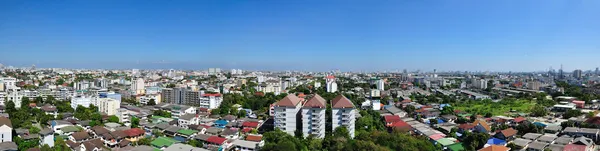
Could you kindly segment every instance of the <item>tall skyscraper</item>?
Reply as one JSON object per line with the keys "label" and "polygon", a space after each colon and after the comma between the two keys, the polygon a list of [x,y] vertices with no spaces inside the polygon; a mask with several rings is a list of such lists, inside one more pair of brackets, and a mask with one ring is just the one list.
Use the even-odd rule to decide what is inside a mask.
{"label": "tall skyscraper", "polygon": [[564,79],[563,69],[563,65],[561,63],[561,68],[559,70],[559,79]]}
{"label": "tall skyscraper", "polygon": [[596,76],[600,76],[600,71],[598,67],[595,69],[595,74]]}

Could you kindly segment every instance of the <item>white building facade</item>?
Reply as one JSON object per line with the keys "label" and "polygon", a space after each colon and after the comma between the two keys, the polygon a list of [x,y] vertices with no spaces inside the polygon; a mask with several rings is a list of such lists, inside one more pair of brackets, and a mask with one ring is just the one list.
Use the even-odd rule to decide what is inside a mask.
{"label": "white building facade", "polygon": [[326,100],[317,94],[314,96],[303,105],[301,113],[302,123],[302,130],[304,137],[311,135],[315,136],[317,138],[324,138],[325,136],[326,110]]}
{"label": "white building facade", "polygon": [[98,105],[97,105],[100,112],[105,113],[110,116],[110,115],[114,115],[117,113],[117,109],[121,108],[120,107],[120,105],[119,101],[109,98],[99,98],[98,101]]}
{"label": "white building facade", "polygon": [[201,108],[205,108],[212,109],[218,108],[221,104],[223,100],[223,98],[221,94],[211,94],[205,93],[207,94],[202,94],[201,98],[200,96],[200,100],[199,104]]}
{"label": "white building facade", "polygon": [[327,92],[332,93],[337,92],[338,86],[337,88],[337,83],[335,81],[335,77],[333,76],[327,76],[326,79],[326,86]]}
{"label": "white building facade", "polygon": [[353,103],[343,95],[338,95],[337,97],[332,100],[332,129],[335,130],[335,128],[342,126],[346,127],[351,137],[354,138],[355,134],[355,128],[356,114],[357,112],[355,107]]}
{"label": "white building facade", "polygon": [[275,115],[274,122],[275,128],[277,128],[291,135],[294,135],[294,132],[300,127],[299,125],[301,124],[299,112],[301,110],[302,104],[300,98],[292,94],[290,94],[284,98],[276,103],[275,102],[274,109]]}

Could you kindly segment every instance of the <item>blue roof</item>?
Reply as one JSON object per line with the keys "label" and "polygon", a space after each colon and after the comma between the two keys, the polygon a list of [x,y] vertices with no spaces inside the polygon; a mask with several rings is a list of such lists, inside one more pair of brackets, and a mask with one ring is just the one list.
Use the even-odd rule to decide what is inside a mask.
{"label": "blue roof", "polygon": [[445,106],[451,107],[451,105],[449,104],[441,104],[440,107],[447,107]]}
{"label": "blue roof", "polygon": [[487,144],[494,145],[505,145],[506,143],[506,141],[499,139],[496,138],[492,138],[488,140],[487,143]]}
{"label": "blue roof", "polygon": [[538,122],[534,122],[533,124],[537,126],[540,126],[545,127],[548,125]]}
{"label": "blue roof", "polygon": [[228,122],[225,120],[218,120],[214,122],[215,124],[222,125],[226,125]]}
{"label": "blue roof", "polygon": [[458,133],[460,132],[455,132],[456,136],[460,137],[464,134]]}

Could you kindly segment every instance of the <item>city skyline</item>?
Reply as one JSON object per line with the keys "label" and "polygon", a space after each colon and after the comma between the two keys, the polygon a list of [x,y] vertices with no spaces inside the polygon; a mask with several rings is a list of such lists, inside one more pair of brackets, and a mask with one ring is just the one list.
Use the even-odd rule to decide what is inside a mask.
{"label": "city skyline", "polygon": [[552,2],[544,1],[510,2],[501,1],[489,2],[384,2],[376,4],[352,2],[341,4],[318,1],[288,2],[274,1],[246,2],[185,2],[179,3],[131,1],[127,2],[89,1],[35,2],[1,1],[0,9],[0,51],[7,55],[0,55],[0,63],[5,65],[24,66],[36,65],[41,68],[56,67],[62,68],[157,69],[205,69],[210,67],[237,68],[248,70],[282,70],[327,71],[338,69],[345,71],[391,71],[395,70],[448,71],[544,71],[551,67],[557,71],[562,64],[567,72],[579,69],[584,71],[593,70],[600,65],[593,62],[600,53],[600,42],[600,21],[595,18],[595,14],[600,14],[597,1],[574,2]]}

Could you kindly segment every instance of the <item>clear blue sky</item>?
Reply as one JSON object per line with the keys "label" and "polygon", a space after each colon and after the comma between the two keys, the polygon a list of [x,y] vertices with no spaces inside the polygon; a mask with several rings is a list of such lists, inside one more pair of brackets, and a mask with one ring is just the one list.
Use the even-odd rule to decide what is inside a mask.
{"label": "clear blue sky", "polygon": [[539,71],[564,64],[566,70],[579,69],[589,70],[600,65],[600,0],[534,0],[525,2],[518,0],[474,0],[470,1],[456,0],[445,1],[417,0],[364,1],[354,0],[326,1],[320,0],[205,0],[177,1],[155,0],[96,0],[27,1],[15,0],[1,0],[0,5],[0,63],[7,65],[24,66],[84,68],[155,68],[204,69],[210,67],[276,70],[326,70],[359,71],[417,69],[425,70],[516,71]]}

